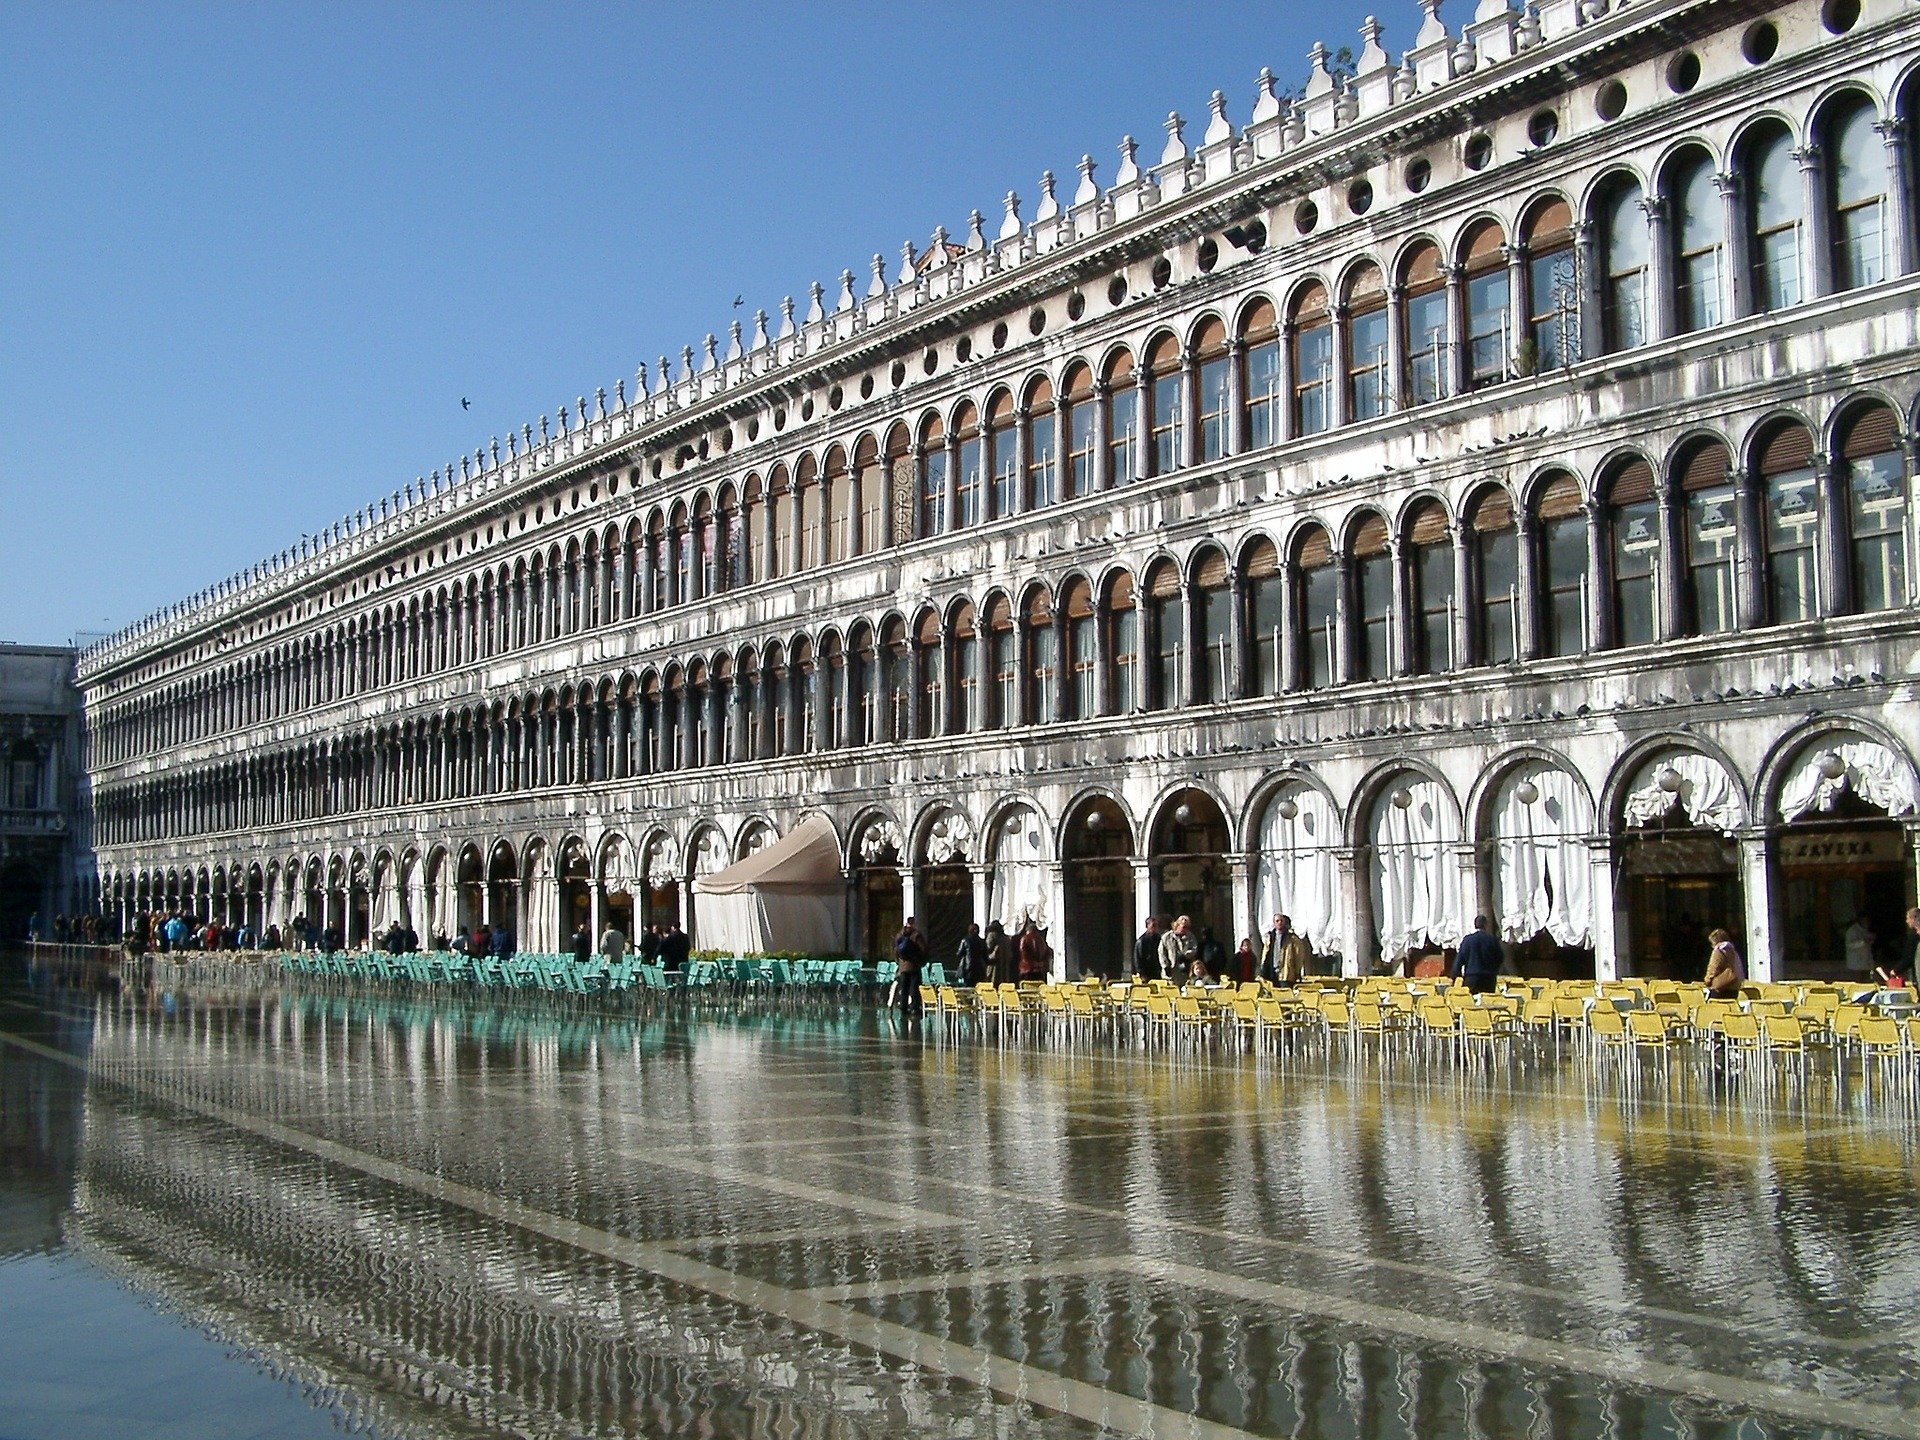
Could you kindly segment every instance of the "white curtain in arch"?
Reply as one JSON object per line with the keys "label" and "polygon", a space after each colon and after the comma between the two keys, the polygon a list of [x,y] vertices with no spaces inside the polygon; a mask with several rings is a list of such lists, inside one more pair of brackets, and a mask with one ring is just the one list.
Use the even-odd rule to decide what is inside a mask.
{"label": "white curtain in arch", "polygon": [[377,949],[381,938],[398,915],[398,889],[394,867],[390,863],[380,867],[375,873],[371,887],[370,922],[373,940]]}
{"label": "white curtain in arch", "polygon": [[997,826],[990,875],[989,918],[998,919],[1009,933],[1014,933],[1031,917],[1043,930],[1049,926],[1048,903],[1050,874],[1039,817],[1032,810],[1021,809],[1007,816]]}
{"label": "white curtain in arch", "polygon": [[420,931],[423,947],[447,927],[445,891],[449,861],[442,855],[421,860],[413,870],[417,887],[415,904],[416,926]]}
{"label": "white curtain in arch", "polygon": [[1510,942],[1525,942],[1544,930],[1562,947],[1583,948],[1592,944],[1592,910],[1590,888],[1590,850],[1585,838],[1593,831],[1593,809],[1579,780],[1567,771],[1545,763],[1529,763],[1507,776],[1497,794],[1493,817],[1499,933]]}
{"label": "white curtain in arch", "polygon": [[[1392,958],[1428,945],[1455,947],[1466,929],[1459,867],[1454,852],[1460,837],[1451,801],[1436,782],[1410,776],[1388,787],[1375,804],[1371,837],[1374,849],[1372,885],[1375,924],[1382,955]],[[1404,795],[1406,804],[1395,803]]]}
{"label": "white curtain in arch", "polygon": [[[1717,760],[1698,752],[1676,751],[1661,755],[1643,768],[1623,805],[1624,821],[1629,828],[1640,828],[1661,819],[1677,806],[1690,823],[1730,834],[1744,825],[1744,810],[1731,776]],[[1660,781],[1668,769],[1678,778],[1676,788],[1669,791]]]}
{"label": "white curtain in arch", "polygon": [[[1911,768],[1889,748],[1879,743],[1856,738],[1835,743],[1812,745],[1796,763],[1782,788],[1780,804],[1782,819],[1790,822],[1811,811],[1831,811],[1844,790],[1851,790],[1859,799],[1884,810],[1891,817],[1913,815],[1918,807]],[[1828,754],[1837,755],[1845,769],[1830,779],[1822,768]]]}
{"label": "white curtain in arch", "polygon": [[518,939],[519,949],[538,954],[553,954],[559,951],[558,917],[558,894],[550,852],[542,844],[527,867],[523,909],[522,931]]}
{"label": "white curtain in arch", "polygon": [[[723,840],[718,831],[708,826],[693,844],[691,879],[696,882],[725,870],[729,864]],[[695,945],[705,948],[719,948],[714,936],[707,935],[709,917],[706,913],[707,907],[697,884],[689,886],[685,908],[688,913],[687,929]]]}
{"label": "white curtain in arch", "polygon": [[[1344,944],[1345,914],[1336,850],[1340,837],[1338,821],[1328,799],[1312,787],[1298,786],[1289,789],[1268,806],[1261,828],[1255,880],[1256,928],[1263,933],[1274,914],[1287,913],[1296,932],[1304,936],[1317,954],[1340,952]],[[1296,812],[1290,820],[1279,813],[1281,804],[1290,801]]]}

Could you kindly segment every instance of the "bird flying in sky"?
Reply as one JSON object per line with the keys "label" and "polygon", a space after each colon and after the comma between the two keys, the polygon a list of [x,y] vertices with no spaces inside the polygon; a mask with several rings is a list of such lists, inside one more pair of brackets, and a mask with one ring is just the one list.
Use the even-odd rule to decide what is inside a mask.
{"label": "bird flying in sky", "polygon": [[470,400],[466,397],[463,396],[461,400],[463,411],[470,410],[471,406]]}

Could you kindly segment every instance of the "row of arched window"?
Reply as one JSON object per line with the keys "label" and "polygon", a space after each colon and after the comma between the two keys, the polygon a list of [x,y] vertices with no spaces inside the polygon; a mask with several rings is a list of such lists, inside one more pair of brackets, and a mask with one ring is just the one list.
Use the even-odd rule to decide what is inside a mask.
{"label": "row of arched window", "polygon": [[[1127,347],[955,406],[710,489],[617,527],[609,525],[203,677],[113,707],[95,737],[106,762],[241,727],[500,653],[1035,509],[1442,399],[1460,392],[1881,280],[1901,266],[1903,135],[1862,92],[1843,89],[1817,109],[1801,146],[1783,120],[1763,116],[1741,133],[1722,172],[1704,144],[1679,144],[1656,170],[1650,195],[1638,176],[1619,170],[1594,186],[1585,223],[1562,196],[1547,193],[1525,206],[1516,238],[1492,218],[1470,223],[1446,253],[1432,240],[1412,241],[1389,267],[1358,258],[1339,276],[1305,278],[1277,303],[1255,295],[1229,321],[1215,314]],[[1763,462],[1801,479],[1746,516],[1755,537],[1744,574],[1708,500],[1687,500],[1689,575],[1711,574],[1714,554],[1727,552],[1719,599],[1692,584],[1660,590],[1647,539],[1611,557],[1621,575],[1643,568],[1647,598],[1585,624],[1589,644],[1611,627],[1625,641],[1647,633],[1650,606],[1669,635],[1740,613],[1742,624],[1897,603],[1893,551],[1882,502],[1852,493],[1817,495],[1809,451]],[[1541,562],[1552,575],[1582,570],[1569,538]],[[1847,544],[1885,551],[1882,563],[1834,564]],[[1705,461],[1687,494],[1714,492]]]}
{"label": "row of arched window", "polygon": [[122,842],[675,771],[773,757],[1202,705],[1666,641],[1910,604],[1912,572],[1907,473],[1891,408],[1868,398],[1843,407],[1825,459],[1804,422],[1783,416],[1759,428],[1741,471],[1721,438],[1702,434],[1681,442],[1659,467],[1630,451],[1602,468],[1589,488],[1566,470],[1545,470],[1518,496],[1494,482],[1475,490],[1457,515],[1437,497],[1415,496],[1395,515],[1363,506],[1336,528],[1304,520],[1283,541],[1254,533],[1233,551],[1204,543],[1185,558],[1044,582],[815,633],[781,637],[423,723],[410,722],[323,747],[251,759],[243,769],[102,791],[97,803],[107,839]]}

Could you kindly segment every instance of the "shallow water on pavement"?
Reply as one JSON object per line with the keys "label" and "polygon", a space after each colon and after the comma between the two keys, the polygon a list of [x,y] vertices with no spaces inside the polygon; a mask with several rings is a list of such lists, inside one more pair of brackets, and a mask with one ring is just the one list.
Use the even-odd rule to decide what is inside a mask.
{"label": "shallow water on pavement", "polygon": [[33,1363],[0,1375],[0,1435],[317,1436],[340,1426],[384,1436],[1488,1436],[1920,1436],[1920,1130],[1913,1091],[1881,1072],[1725,1076],[1683,1060],[1628,1067],[1549,1050],[1467,1069],[1411,1054],[1241,1055],[915,1031],[868,1014],[623,1015],[280,988],[104,993],[0,962],[0,1347]]}

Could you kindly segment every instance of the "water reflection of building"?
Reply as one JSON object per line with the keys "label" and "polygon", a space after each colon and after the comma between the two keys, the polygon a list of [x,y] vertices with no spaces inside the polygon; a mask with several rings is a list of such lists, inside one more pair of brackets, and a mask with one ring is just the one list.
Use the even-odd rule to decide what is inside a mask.
{"label": "water reflection of building", "polygon": [[1915,885],[1913,435],[1917,15],[1893,0],[1779,6],[1492,0],[1456,35],[1430,12],[1398,65],[1369,24],[1354,76],[1316,67],[1291,103],[1263,79],[1248,123],[1172,129],[1161,159],[1041,203],[811,308],[473,457],[197,600],[89,650],[83,659],[106,900],[280,921],[304,911],[357,939],[405,914],[424,932],[507,916],[541,949],[578,916],[699,917],[690,881],[817,808],[840,837],[857,944],[878,949],[903,913],[1048,922],[1067,968],[1114,971],[1145,912],[1190,909],[1232,940],[1284,907],[1346,968],[1432,956],[1484,909],[1538,969],[1694,970],[1709,926],[1742,929],[1757,974],[1836,972],[1859,914],[1888,946]]}
{"label": "water reflection of building", "polygon": [[53,1250],[61,1244],[63,1219],[70,1205],[84,1129],[84,1084],[67,1068],[6,1047],[0,1050],[0,1261],[16,1253]]}

